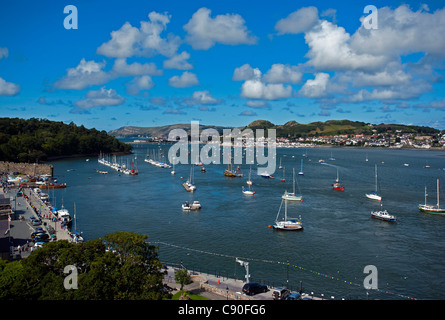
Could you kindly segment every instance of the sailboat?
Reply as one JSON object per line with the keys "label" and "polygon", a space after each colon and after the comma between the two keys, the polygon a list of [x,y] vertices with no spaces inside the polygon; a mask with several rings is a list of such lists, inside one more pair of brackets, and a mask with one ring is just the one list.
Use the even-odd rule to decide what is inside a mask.
{"label": "sailboat", "polygon": [[280,156],[280,164],[278,168],[278,169],[282,169],[283,168],[281,162],[281,161],[282,160]]}
{"label": "sailboat", "polygon": [[293,193],[288,193],[286,190],[285,192],[282,196],[282,199],[292,201],[302,201],[302,195],[296,195],[295,190],[295,169],[293,169]]}
{"label": "sailboat", "polygon": [[283,175],[281,179],[281,182],[285,182],[286,181],[285,178],[285,168],[281,169],[283,170]]}
{"label": "sailboat", "polygon": [[439,192],[439,179],[437,179],[437,206],[427,204],[427,190],[425,186],[425,204],[423,205],[419,205],[419,210],[422,212],[434,214],[445,214],[445,209],[441,208],[440,209]]}
{"label": "sailboat", "polygon": [[248,187],[246,190],[244,186],[242,186],[242,193],[246,195],[254,195],[255,193],[256,192],[252,189],[251,184],[252,186],[251,175],[251,170],[250,168],[249,176],[249,180],[246,181],[248,182],[246,182],[248,186]]}
{"label": "sailboat", "polygon": [[194,192],[196,190],[196,186],[192,183],[193,173],[193,166],[191,166],[190,172],[190,176],[188,180],[182,184],[186,191],[190,192]]}
{"label": "sailboat", "polygon": [[335,159],[332,154],[332,151],[331,153],[331,157],[328,159],[331,161],[335,161]]}
{"label": "sailboat", "polygon": [[381,210],[377,211],[371,211],[371,217],[377,219],[390,222],[397,222],[397,218],[393,215],[390,215],[387,210],[383,210],[382,202],[381,204]]}
{"label": "sailboat", "polygon": [[229,156],[230,157],[230,161],[229,162],[228,167],[224,172],[224,176],[229,177],[243,177],[243,174],[233,170],[232,162],[232,158]]}
{"label": "sailboat", "polygon": [[[280,207],[276,217],[275,223],[273,226],[274,229],[290,231],[298,231],[303,230],[303,227],[301,221],[301,217],[300,215],[299,219],[295,218],[288,218],[287,215],[287,200],[282,199]],[[284,218],[281,220],[279,220],[279,217],[283,203],[284,202],[285,203]]]}
{"label": "sailboat", "polygon": [[301,159],[301,169],[298,174],[300,175],[304,175],[303,168],[303,159]]}
{"label": "sailboat", "polygon": [[251,176],[252,171],[252,167],[250,167],[249,178],[246,183],[247,183],[247,185],[251,186],[253,184]]}
{"label": "sailboat", "polygon": [[378,182],[377,169],[377,165],[375,165],[375,191],[368,193],[366,195],[367,198],[379,201],[381,201],[382,197],[378,194]]}
{"label": "sailboat", "polygon": [[344,185],[341,184],[339,178],[339,171],[337,167],[337,177],[336,181],[333,185],[333,189],[339,191],[344,191],[345,188]]}

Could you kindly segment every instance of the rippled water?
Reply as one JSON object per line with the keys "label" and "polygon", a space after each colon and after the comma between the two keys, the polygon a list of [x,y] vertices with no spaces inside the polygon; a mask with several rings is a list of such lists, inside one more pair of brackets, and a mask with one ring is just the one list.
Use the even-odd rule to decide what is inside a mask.
{"label": "rippled water", "polygon": [[[305,291],[337,298],[366,298],[366,291],[363,287],[364,274],[363,270],[366,265],[375,265],[378,270],[378,291],[370,291],[370,298],[385,299],[415,298],[420,299],[442,299],[445,292],[445,282],[443,274],[445,267],[445,217],[418,213],[417,205],[424,202],[425,184],[429,191],[429,203],[435,203],[437,177],[445,187],[444,158],[434,151],[321,148],[299,149],[277,148],[277,167],[280,157],[286,170],[286,183],[281,182],[281,172],[275,172],[276,179],[265,179],[253,174],[254,197],[243,195],[241,189],[248,177],[249,165],[241,165],[245,178],[227,178],[222,175],[226,165],[207,165],[207,173],[201,173],[196,166],[194,175],[197,191],[193,194],[185,191],[180,183],[190,175],[190,165],[176,165],[176,175],[170,175],[171,169],[158,168],[143,161],[147,151],[160,149],[158,145],[135,147],[139,176],[120,175],[112,169],[97,163],[97,158],[56,161],[55,174],[61,182],[67,182],[68,189],[54,191],[54,200],[60,207],[61,201],[72,212],[75,202],[77,210],[77,229],[81,231],[86,239],[97,238],[116,231],[131,231],[148,235],[150,241],[159,241],[183,247],[160,245],[160,258],[167,263],[183,263],[187,268],[219,273],[241,279],[244,275],[244,269],[235,261],[234,257],[250,258],[250,269],[253,280],[262,280],[276,285],[288,282],[294,288],[298,288],[301,280]],[[297,185],[304,197],[303,203],[289,203],[288,212],[290,216],[301,216],[305,230],[299,232],[279,232],[268,228],[275,220],[283,192],[292,189],[292,168],[299,172],[302,158],[304,162],[304,176],[297,176]],[[370,211],[379,207],[378,203],[366,198],[364,194],[374,189],[374,167],[377,163],[384,208],[398,217],[400,225],[371,219]],[[181,208],[183,201],[199,200],[204,208],[199,212],[184,213]],[[345,188],[344,192],[334,191],[331,186],[337,176],[337,167]],[[109,171],[108,176],[97,173],[96,168]],[[134,155],[119,158],[125,162]],[[326,165],[319,164],[318,159],[325,159]],[[336,161],[329,161],[331,152]],[[167,152],[169,145],[163,145],[163,150]],[[308,158],[301,156],[307,151]],[[422,168],[428,163],[429,169]]]}

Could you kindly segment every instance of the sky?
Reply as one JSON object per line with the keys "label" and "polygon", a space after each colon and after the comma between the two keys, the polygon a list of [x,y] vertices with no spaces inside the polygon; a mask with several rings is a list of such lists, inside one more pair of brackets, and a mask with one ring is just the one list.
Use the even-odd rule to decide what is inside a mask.
{"label": "sky", "polygon": [[366,0],[344,1],[249,1],[245,0],[227,1],[146,1],[81,1],[69,0],[38,1],[0,1],[0,117],[43,118],[109,131],[124,126],[158,126],[195,121],[208,125],[243,126],[259,119],[282,125],[291,120],[301,123],[344,119],[374,123],[396,123],[445,129],[445,2],[441,0],[419,1]]}

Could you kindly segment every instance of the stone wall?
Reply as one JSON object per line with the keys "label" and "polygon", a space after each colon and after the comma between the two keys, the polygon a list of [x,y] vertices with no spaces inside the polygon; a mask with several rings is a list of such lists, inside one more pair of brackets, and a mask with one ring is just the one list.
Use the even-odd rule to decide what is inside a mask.
{"label": "stone wall", "polygon": [[53,166],[46,164],[24,163],[20,163],[8,162],[0,161],[0,172],[7,172],[11,173],[16,172],[32,176],[48,174],[52,176],[53,172]]}

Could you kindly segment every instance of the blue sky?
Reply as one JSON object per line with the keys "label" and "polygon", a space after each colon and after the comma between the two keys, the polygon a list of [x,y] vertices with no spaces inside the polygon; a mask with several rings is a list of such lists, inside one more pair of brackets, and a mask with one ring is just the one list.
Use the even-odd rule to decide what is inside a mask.
{"label": "blue sky", "polygon": [[[376,123],[398,123],[430,126],[445,130],[445,69],[445,4],[441,1],[305,1],[132,1],[24,1],[0,2],[0,117],[34,117],[79,124],[108,131],[123,126],[155,126],[199,120],[203,124],[242,126],[260,118],[280,125],[292,120],[302,123],[335,119],[346,119]],[[68,15],[63,12],[67,4],[77,7],[78,29],[64,29],[64,20]],[[377,8],[377,19],[370,22],[363,10],[370,3]],[[366,28],[369,23],[376,23],[377,29]]]}

